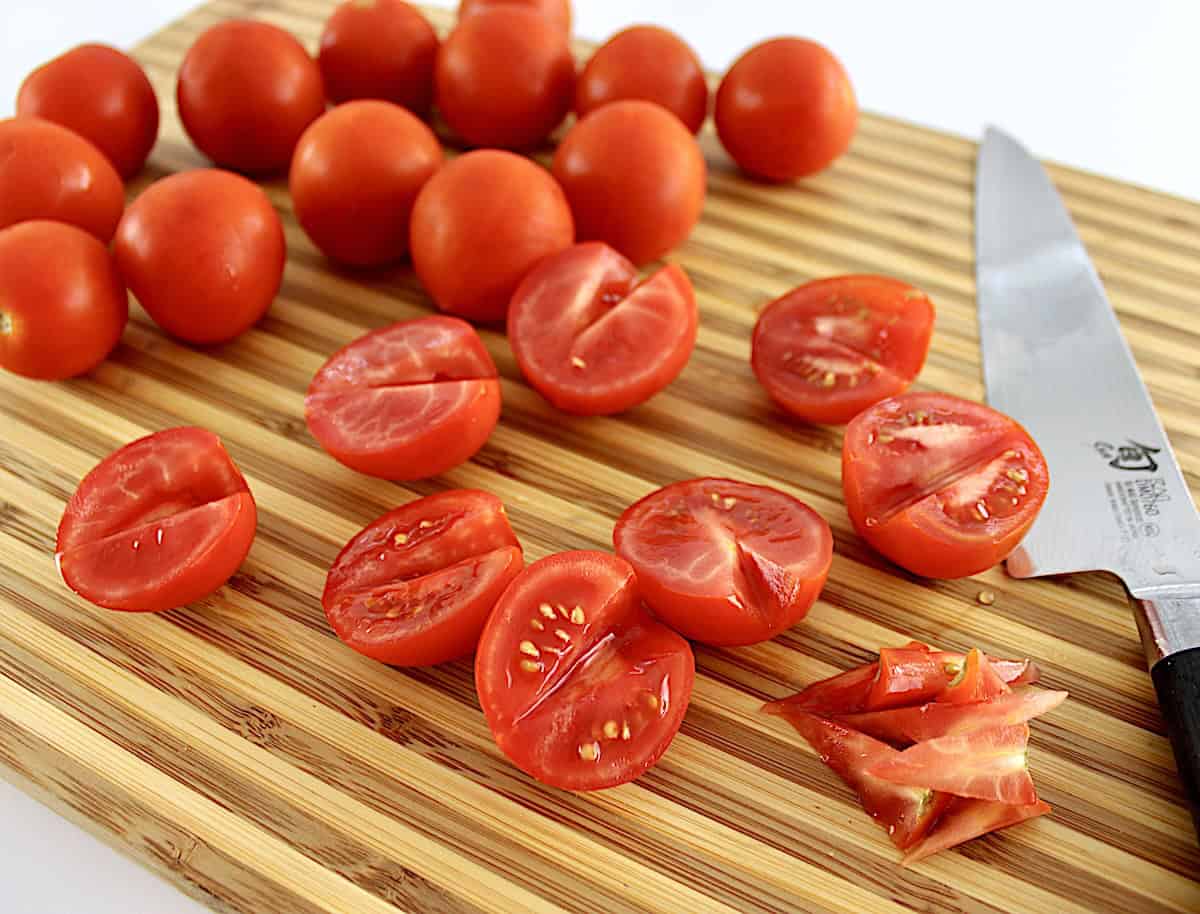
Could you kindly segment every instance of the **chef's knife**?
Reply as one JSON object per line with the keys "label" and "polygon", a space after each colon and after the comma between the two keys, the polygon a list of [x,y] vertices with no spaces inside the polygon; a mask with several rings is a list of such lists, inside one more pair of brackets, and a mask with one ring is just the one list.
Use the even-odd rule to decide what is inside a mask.
{"label": "chef's knife", "polygon": [[1180,774],[1200,836],[1200,518],[1098,276],[1062,202],[1042,167],[1010,136],[989,127],[977,160],[975,229],[978,308],[988,402],[1025,425],[1045,454],[1050,470],[1050,491],[1039,517],[1007,564],[1010,575],[1021,578],[1099,570],[1117,574],[1129,591]]}

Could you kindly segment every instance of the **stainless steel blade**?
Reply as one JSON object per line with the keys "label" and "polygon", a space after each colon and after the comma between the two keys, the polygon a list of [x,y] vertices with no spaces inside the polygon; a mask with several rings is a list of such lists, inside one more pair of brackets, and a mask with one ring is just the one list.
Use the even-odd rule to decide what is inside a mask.
{"label": "stainless steel blade", "polygon": [[1015,140],[995,129],[988,129],[979,154],[976,181],[976,247],[978,304],[988,402],[1023,423],[1043,449],[1050,468],[1051,488],[1042,513],[1007,567],[1014,576],[1023,577],[1103,569],[1118,574],[1136,597],[1162,600],[1200,585],[1200,518],[1097,274],[1058,195],[1042,167]]}

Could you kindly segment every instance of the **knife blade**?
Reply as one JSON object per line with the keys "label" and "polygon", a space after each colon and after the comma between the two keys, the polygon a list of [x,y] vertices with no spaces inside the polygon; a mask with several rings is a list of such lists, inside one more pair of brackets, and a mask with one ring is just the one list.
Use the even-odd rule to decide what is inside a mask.
{"label": "knife blade", "polygon": [[989,403],[1024,424],[1046,456],[1051,482],[1045,505],[1024,541],[1007,561],[1008,572],[1018,578],[1102,570],[1119,576],[1131,595],[1148,661],[1197,829],[1200,836],[1200,517],[1098,275],[1062,201],[1043,168],[1017,141],[995,128],[988,128],[977,159],[975,212],[977,297],[985,383]]}

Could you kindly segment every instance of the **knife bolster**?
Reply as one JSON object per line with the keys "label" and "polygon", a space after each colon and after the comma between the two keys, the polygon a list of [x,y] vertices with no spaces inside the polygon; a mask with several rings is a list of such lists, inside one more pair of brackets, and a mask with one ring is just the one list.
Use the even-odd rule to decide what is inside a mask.
{"label": "knife bolster", "polygon": [[1194,649],[1200,649],[1200,584],[1141,590],[1131,595],[1135,616],[1146,654],[1148,667],[1153,669],[1157,663],[1167,657]]}

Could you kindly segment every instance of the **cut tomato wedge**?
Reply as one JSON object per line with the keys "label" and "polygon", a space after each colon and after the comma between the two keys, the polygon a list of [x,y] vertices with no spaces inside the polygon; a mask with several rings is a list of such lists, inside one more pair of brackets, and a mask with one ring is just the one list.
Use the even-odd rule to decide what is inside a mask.
{"label": "cut tomato wedge", "polygon": [[822,759],[858,796],[866,812],[887,831],[894,845],[903,850],[920,840],[937,820],[952,797],[928,788],[900,786],[874,776],[870,769],[900,754],[883,743],[841,724],[803,712],[788,710],[782,714],[796,728]]}
{"label": "cut tomato wedge", "polygon": [[200,428],[175,428],[142,438],[114,452],[87,474],[68,503],[58,530],[56,561],[66,584],[83,598],[106,608],[130,611],[163,611],[202,599],[226,582],[242,563],[254,539],[257,519],[255,503],[243,478],[216,436]]}
{"label": "cut tomato wedge", "polygon": [[499,418],[501,399],[496,367],[474,327],[455,317],[435,316],[399,323],[367,334],[333,355],[314,377],[305,399],[306,420],[313,435],[327,452],[354,470],[387,479],[408,480],[438,475],[472,457],[486,441]]}
{"label": "cut tomato wedge", "polygon": [[717,645],[746,645],[769,639],[804,618],[825,583],[832,560],[832,534],[826,521],[804,503],[776,489],[724,479],[704,478],[676,483],[656,491],[624,511],[614,530],[615,551],[635,567],[642,596],[658,616],[687,638]]}
{"label": "cut tomato wedge", "polygon": [[399,666],[432,665],[465,656],[474,650],[485,621],[501,594],[523,567],[522,552],[500,501],[486,492],[456,489],[419,499],[380,517],[357,534],[342,550],[328,573],[321,604],[336,635],[356,651],[382,662]]}
{"label": "cut tomato wedge", "polygon": [[1069,693],[1063,691],[1051,691],[1024,687],[1012,690],[983,703],[960,705],[937,702],[931,702],[917,706],[836,715],[838,722],[896,746],[903,746],[975,730],[1019,725],[1048,712],[1062,703]]}
{"label": "cut tomato wedge", "polygon": [[949,683],[953,674],[937,654],[921,648],[882,648],[880,652],[877,676],[866,696],[863,707],[866,711],[921,703],[932,699],[944,690]]}
{"label": "cut tomato wedge", "polygon": [[978,702],[984,702],[1010,691],[1008,686],[981,651],[976,648],[968,652],[962,667],[957,674],[936,697],[936,701],[951,704],[962,704]]}
{"label": "cut tomato wedge", "polygon": [[878,669],[878,663],[870,663],[814,683],[797,694],[765,704],[761,710],[769,714],[784,715],[793,711],[806,711],[822,716],[851,713],[861,709],[874,684]]}
{"label": "cut tomato wedge", "polygon": [[1029,804],[1037,802],[1037,795],[1027,767],[1028,724],[973,730],[918,743],[910,748],[884,759],[869,769],[869,775],[894,783],[940,790],[958,796],[966,796],[1012,804]]}
{"label": "cut tomato wedge", "polygon": [[934,854],[996,830],[1007,827],[1050,812],[1050,805],[1040,800],[1030,804],[1017,805],[973,798],[954,798],[952,803],[945,809],[935,828],[920,841],[909,849],[902,861],[902,865],[907,866]]}

